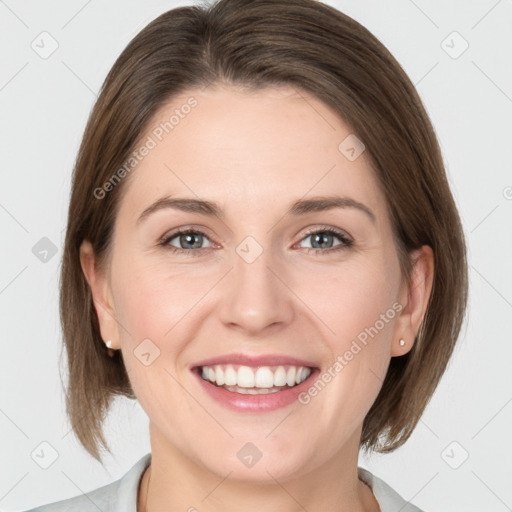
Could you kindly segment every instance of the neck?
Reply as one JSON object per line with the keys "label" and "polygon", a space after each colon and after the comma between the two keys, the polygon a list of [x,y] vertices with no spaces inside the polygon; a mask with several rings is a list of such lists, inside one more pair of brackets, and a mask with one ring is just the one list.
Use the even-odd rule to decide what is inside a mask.
{"label": "neck", "polygon": [[228,472],[224,475],[218,475],[197,464],[174,447],[166,443],[153,428],[151,437],[152,459],[140,482],[137,504],[137,512],[161,512],[171,510],[182,510],[190,512],[237,512],[241,510],[248,512],[258,512],[262,510],[279,510],[283,512],[295,512],[299,509],[321,512],[381,512],[370,488],[357,478],[357,453],[348,460],[341,453],[322,466],[313,469],[308,473],[285,479],[276,479],[268,471],[265,480],[255,482],[233,478],[233,472]]}

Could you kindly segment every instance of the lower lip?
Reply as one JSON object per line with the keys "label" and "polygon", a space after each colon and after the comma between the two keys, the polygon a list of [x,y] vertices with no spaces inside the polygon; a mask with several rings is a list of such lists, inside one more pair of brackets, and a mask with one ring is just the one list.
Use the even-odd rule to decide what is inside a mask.
{"label": "lower lip", "polygon": [[309,387],[312,381],[319,372],[319,369],[314,369],[306,380],[298,385],[277,392],[264,394],[243,394],[229,391],[219,386],[217,386],[203,379],[197,370],[193,372],[199,380],[202,387],[211,397],[225,407],[238,412],[264,412],[276,410],[290,405],[298,400],[298,396]]}

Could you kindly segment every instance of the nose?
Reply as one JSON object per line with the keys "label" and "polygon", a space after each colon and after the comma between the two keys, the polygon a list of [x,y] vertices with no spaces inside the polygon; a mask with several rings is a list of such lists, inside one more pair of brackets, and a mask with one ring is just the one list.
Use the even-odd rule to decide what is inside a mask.
{"label": "nose", "polygon": [[283,328],[291,323],[294,317],[293,292],[287,285],[286,272],[272,257],[269,251],[263,251],[255,261],[249,262],[235,252],[233,260],[233,269],[227,274],[222,293],[220,312],[220,318],[224,325],[232,329],[236,329],[246,336],[255,336],[264,334],[268,331]]}

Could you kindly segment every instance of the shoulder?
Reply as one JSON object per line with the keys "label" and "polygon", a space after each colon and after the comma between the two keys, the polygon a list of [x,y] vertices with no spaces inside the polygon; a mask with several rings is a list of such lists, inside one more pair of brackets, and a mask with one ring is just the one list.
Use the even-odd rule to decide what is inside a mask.
{"label": "shoulder", "polygon": [[391,486],[368,470],[361,467],[358,467],[359,478],[364,482],[369,485],[379,505],[382,512],[425,512],[400,496]]}
{"label": "shoulder", "polygon": [[94,490],[87,493],[63,500],[40,506],[25,512],[97,512],[101,509],[103,512],[114,511],[114,506],[118,492],[119,480],[103,487]]}
{"label": "shoulder", "polygon": [[140,459],[121,479],[86,493],[68,499],[46,504],[23,512],[98,512],[98,510],[105,512],[135,512],[139,483],[143,473],[149,464],[151,459],[150,452]]}

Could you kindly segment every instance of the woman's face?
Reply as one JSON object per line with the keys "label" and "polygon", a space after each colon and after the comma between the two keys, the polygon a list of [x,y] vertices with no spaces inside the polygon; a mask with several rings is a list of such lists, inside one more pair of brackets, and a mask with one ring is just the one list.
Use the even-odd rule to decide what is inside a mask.
{"label": "woman's face", "polygon": [[[380,389],[391,357],[409,351],[412,338],[404,348],[397,348],[398,337],[413,337],[406,320],[407,291],[403,286],[385,202],[364,152],[343,122],[321,102],[287,87],[266,89],[251,93],[221,87],[202,91],[194,90],[175,98],[157,113],[138,145],[138,164],[128,177],[115,224],[109,272],[93,285],[102,336],[120,347],[133,389],[151,422],[153,449],[170,450],[221,476],[250,481],[267,480],[269,473],[282,481],[335,461],[343,452],[357,459],[362,422]],[[268,388],[270,382],[288,390],[255,395],[228,391],[203,380],[197,367],[215,357],[224,371],[218,379],[228,379],[228,357],[235,354],[255,358],[269,356],[257,377],[258,360],[231,360],[238,386],[249,386],[251,375]],[[313,368],[310,377],[298,388],[278,383],[301,365]],[[325,197],[346,198],[345,206],[326,208],[307,202]],[[217,216],[196,205],[205,200],[219,208]],[[160,202],[164,198],[181,199],[183,208]],[[238,372],[238,366],[249,366],[248,382]],[[188,235],[175,235],[177,229],[191,230]]]}

